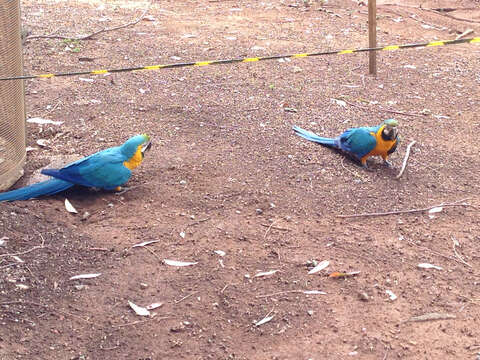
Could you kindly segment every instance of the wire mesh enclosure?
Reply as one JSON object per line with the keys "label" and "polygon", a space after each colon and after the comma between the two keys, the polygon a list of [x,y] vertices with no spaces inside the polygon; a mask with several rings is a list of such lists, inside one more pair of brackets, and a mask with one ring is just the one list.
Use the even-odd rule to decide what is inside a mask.
{"label": "wire mesh enclosure", "polygon": [[[25,127],[24,86],[23,80],[10,80],[8,81],[0,81],[0,190],[5,190],[18,180],[23,174],[23,168],[26,156]],[[20,0],[0,0],[0,77],[16,75],[23,75],[23,67],[20,14]]]}

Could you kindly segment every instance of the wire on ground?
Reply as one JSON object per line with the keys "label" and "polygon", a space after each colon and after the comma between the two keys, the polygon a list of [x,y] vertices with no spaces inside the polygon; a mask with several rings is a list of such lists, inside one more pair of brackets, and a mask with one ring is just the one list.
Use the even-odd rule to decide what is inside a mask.
{"label": "wire on ground", "polygon": [[443,46],[466,43],[480,43],[480,37],[473,38],[417,43],[398,45],[390,45],[381,47],[350,49],[318,52],[268,56],[260,57],[239,58],[218,60],[203,61],[176,63],[161,65],[142,66],[114,69],[110,69],[86,71],[55,73],[50,73],[35,75],[12,76],[0,78],[0,81],[13,80],[21,80],[45,78],[86,75],[95,75],[111,73],[131,72],[135,71],[152,70],[198,66],[202,66],[222,64],[242,63],[289,58],[301,58],[317,56],[335,55],[377,51],[392,51],[402,49],[429,47]]}

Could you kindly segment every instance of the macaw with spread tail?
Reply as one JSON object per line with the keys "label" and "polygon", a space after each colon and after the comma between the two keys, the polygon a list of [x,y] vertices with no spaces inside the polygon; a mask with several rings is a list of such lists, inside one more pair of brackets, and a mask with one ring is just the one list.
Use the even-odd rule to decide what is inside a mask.
{"label": "macaw with spread tail", "polygon": [[141,164],[143,160],[145,151],[149,149],[151,145],[150,138],[147,134],[133,136],[122,145],[106,149],[69,164],[60,169],[43,169],[41,173],[53,177],[51,179],[18,189],[2,193],[0,193],[0,201],[6,201],[25,200],[58,193],[76,185],[105,189],[106,190],[121,190],[121,185],[125,184],[129,179],[131,175],[131,171]]}
{"label": "macaw with spread tail", "polygon": [[367,158],[374,156],[381,156],[388,167],[392,166],[388,161],[388,156],[396,150],[398,142],[398,135],[397,130],[398,122],[394,119],[387,119],[380,125],[373,127],[366,127],[352,128],[348,129],[338,137],[334,138],[321,137],[314,133],[295,126],[292,127],[296,134],[306,139],[320,144],[327,147],[339,150],[345,153],[361,163],[362,167],[368,169],[367,162]]}

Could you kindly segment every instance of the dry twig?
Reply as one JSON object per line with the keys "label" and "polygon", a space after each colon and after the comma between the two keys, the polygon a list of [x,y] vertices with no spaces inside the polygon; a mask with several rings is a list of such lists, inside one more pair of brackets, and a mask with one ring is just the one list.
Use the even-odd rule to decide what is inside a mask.
{"label": "dry twig", "polygon": [[142,247],[151,253],[151,254],[159,260],[159,262],[163,262],[163,259],[162,259],[152,250],[147,246]]}
{"label": "dry twig", "polygon": [[[382,108],[384,107],[379,106],[379,110],[378,108],[377,110],[389,113],[392,113],[406,116],[417,117],[423,117],[426,115],[421,114],[404,112],[395,110],[388,109]],[[364,110],[370,111],[373,110],[366,106],[364,106],[350,102],[343,100],[346,103],[351,106],[357,107]]]}
{"label": "dry twig", "polygon": [[15,256],[23,255],[35,250],[38,249],[44,248],[43,244],[42,246],[35,246],[28,250],[22,252],[14,253],[1,254],[0,257]]}
{"label": "dry twig", "polygon": [[23,40],[25,41],[42,38],[53,39],[58,39],[83,40],[91,39],[91,38],[102,33],[118,30],[124,28],[135,25],[141,21],[146,15],[149,10],[150,6],[148,6],[141,15],[140,17],[131,22],[125,24],[110,28],[104,28],[102,29],[87,35],[77,36],[77,37],[58,35],[54,35],[53,33],[49,35],[34,35],[28,36]]}
{"label": "dry twig", "polygon": [[174,316],[166,316],[162,317],[155,317],[144,320],[139,320],[132,322],[123,324],[113,325],[112,324],[112,328],[119,328],[129,326],[138,325],[136,324],[141,324],[155,320],[162,320],[171,318]]}
{"label": "dry twig", "polygon": [[32,305],[45,308],[46,309],[51,312],[60,314],[76,318],[90,324],[94,323],[90,321],[85,319],[80,316],[64,311],[56,309],[54,309],[47,305],[39,303],[28,301],[22,301],[18,300],[20,301],[12,301],[4,302],[0,303],[0,306],[7,305],[14,305],[18,304],[23,305]]}
{"label": "dry twig", "polygon": [[421,315],[412,317],[408,320],[405,322],[421,322],[428,321],[441,320],[456,319],[456,316],[452,314],[446,313],[428,313]]}
{"label": "dry twig", "polygon": [[462,21],[470,23],[480,23],[480,21],[477,21],[463,18],[459,18],[457,17],[444,12],[445,11],[439,11],[435,9],[423,9],[422,7],[422,11],[423,10],[435,13],[455,20]]}
{"label": "dry twig", "polygon": [[286,294],[291,293],[302,293],[305,291],[303,290],[288,290],[286,291],[282,291],[274,293],[269,294],[261,295],[256,296],[256,298],[260,298],[271,297],[273,296]]}
{"label": "dry twig", "polygon": [[400,179],[400,178],[403,174],[407,164],[410,154],[411,148],[416,142],[414,139],[407,147],[407,148],[403,162],[402,167],[399,173],[396,177],[396,179]]}
{"label": "dry twig", "polygon": [[291,229],[287,228],[280,227],[276,226],[273,226],[273,223],[269,225],[267,224],[261,224],[261,226],[267,227],[273,229],[283,231],[291,231]]}
{"label": "dry twig", "polygon": [[416,243],[412,241],[407,239],[408,243],[409,243],[419,248],[429,252],[437,256],[439,256],[448,260],[457,262],[458,263],[462,263],[461,261],[454,257],[453,256],[445,255],[429,248],[425,246],[417,244]]}
{"label": "dry twig", "polygon": [[174,303],[177,304],[198,293],[198,291],[196,291],[194,292],[189,294],[185,296],[178,300],[175,300]]}
{"label": "dry twig", "polygon": [[92,247],[90,248],[88,248],[88,250],[93,251],[102,251],[106,252],[110,251],[110,250],[106,248]]}
{"label": "dry twig", "polygon": [[276,220],[272,222],[266,231],[264,235],[264,239],[265,239],[268,233],[274,224],[275,224]]}
{"label": "dry twig", "polygon": [[210,217],[206,217],[208,218],[200,219],[199,220],[192,223],[186,225],[186,228],[197,225],[199,224],[207,221],[210,220]]}
{"label": "dry twig", "polygon": [[472,29],[468,29],[466,30],[462,33],[458,35],[455,39],[456,40],[458,40],[474,32],[474,30]]}
{"label": "dry twig", "polygon": [[461,262],[467,266],[471,268],[473,267],[468,263],[460,256],[456,250],[456,246],[459,245],[458,240],[456,240],[456,238],[452,236],[453,246],[453,250],[455,255],[460,261]]}
{"label": "dry twig", "polygon": [[463,202],[469,199],[464,199],[451,203],[443,203],[425,208],[405,210],[389,211],[385,212],[373,213],[367,213],[347,215],[337,215],[337,217],[343,218],[366,217],[382,216],[400,214],[411,213],[422,212],[427,211],[436,207],[450,207],[457,206],[474,207],[473,205]]}

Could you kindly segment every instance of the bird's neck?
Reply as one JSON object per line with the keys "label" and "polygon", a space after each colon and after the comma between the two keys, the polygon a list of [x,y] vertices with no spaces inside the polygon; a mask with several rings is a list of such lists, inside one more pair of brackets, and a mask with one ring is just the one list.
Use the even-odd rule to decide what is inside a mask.
{"label": "bird's neck", "polygon": [[136,151],[134,155],[128,160],[123,163],[125,167],[126,167],[131,170],[132,170],[139,166],[141,163],[143,159],[142,152],[142,145],[138,146]]}

